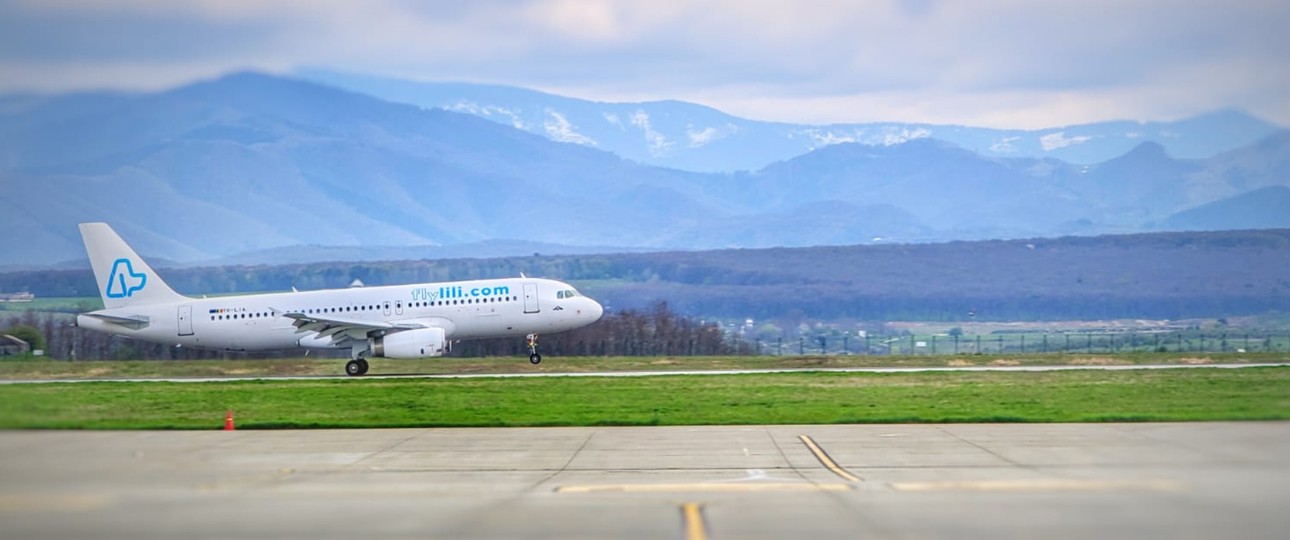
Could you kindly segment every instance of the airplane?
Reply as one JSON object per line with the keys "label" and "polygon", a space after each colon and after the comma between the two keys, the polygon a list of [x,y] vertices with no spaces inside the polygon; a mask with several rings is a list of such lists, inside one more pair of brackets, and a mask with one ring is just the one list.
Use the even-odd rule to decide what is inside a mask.
{"label": "airplane", "polygon": [[537,335],[572,330],[598,321],[604,312],[600,304],[564,282],[528,277],[338,289],[195,298],[179,295],[106,223],[80,223],[79,227],[105,308],[77,316],[76,326],[141,340],[178,346],[235,351],[253,351],[291,349],[350,349],[351,359],[345,366],[346,375],[361,376],[369,370],[368,358],[420,358],[441,356],[450,350],[453,341],[527,336],[531,364],[540,364]]}

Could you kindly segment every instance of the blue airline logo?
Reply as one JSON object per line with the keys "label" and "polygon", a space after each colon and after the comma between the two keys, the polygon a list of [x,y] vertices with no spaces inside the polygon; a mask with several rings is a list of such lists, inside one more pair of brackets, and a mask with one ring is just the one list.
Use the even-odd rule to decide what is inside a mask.
{"label": "blue airline logo", "polygon": [[135,272],[131,261],[126,258],[121,258],[114,261],[105,293],[108,298],[121,298],[132,297],[134,293],[143,290],[146,284],[147,278],[146,274]]}

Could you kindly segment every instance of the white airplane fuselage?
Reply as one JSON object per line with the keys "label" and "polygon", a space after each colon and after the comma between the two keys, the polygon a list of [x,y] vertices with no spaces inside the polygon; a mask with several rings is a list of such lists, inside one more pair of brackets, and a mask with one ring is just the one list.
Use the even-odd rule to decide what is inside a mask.
{"label": "white airplane fuselage", "polygon": [[[160,343],[235,351],[253,351],[295,348],[335,348],[314,332],[300,332],[284,314],[293,313],[372,322],[413,323],[444,329],[448,340],[518,337],[533,333],[552,333],[575,329],[599,320],[603,307],[588,297],[566,293],[575,288],[554,280],[522,278],[371,287],[185,299],[181,301],[106,309],[78,316],[79,327]],[[125,319],[139,320],[137,324],[120,324]]]}
{"label": "white airplane fuselage", "polygon": [[350,376],[368,372],[367,358],[423,358],[443,355],[459,340],[527,336],[531,363],[541,362],[536,345],[536,335],[575,329],[596,322],[603,313],[602,306],[567,284],[554,280],[522,277],[515,278],[231,296],[196,299],[178,294],[106,223],[82,223],[80,228],[105,308],[77,316],[78,327],[164,344],[236,351],[312,348],[350,349],[352,358],[345,368]]}

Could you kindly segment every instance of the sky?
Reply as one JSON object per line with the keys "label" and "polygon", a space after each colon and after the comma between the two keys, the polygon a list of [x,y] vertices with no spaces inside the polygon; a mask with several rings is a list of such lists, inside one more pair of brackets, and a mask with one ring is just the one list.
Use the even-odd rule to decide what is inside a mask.
{"label": "sky", "polygon": [[508,84],[598,101],[686,100],[751,119],[809,123],[892,121],[1034,129],[1115,119],[1166,121],[1234,107],[1283,126],[1290,126],[1290,2],[1255,0],[909,0],[709,0],[490,0],[452,1],[368,0],[0,0],[0,93],[43,93],[102,89],[159,90],[246,69],[286,74],[306,67],[426,81],[458,81]]}

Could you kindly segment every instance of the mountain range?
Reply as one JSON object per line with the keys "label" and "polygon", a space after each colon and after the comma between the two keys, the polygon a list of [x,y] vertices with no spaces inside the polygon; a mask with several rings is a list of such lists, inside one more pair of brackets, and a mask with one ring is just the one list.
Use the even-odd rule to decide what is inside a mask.
{"label": "mountain range", "polygon": [[[1183,140],[1253,139],[1252,143],[1187,160],[1173,155],[1176,138],[1141,138],[1123,154],[1090,164],[1043,156],[1001,157],[940,137],[921,136],[875,145],[839,141],[747,171],[713,173],[657,166],[580,141],[563,142],[472,114],[399,102],[306,80],[255,73],[238,73],[164,92],[0,96],[0,265],[42,265],[84,257],[75,223],[100,220],[111,223],[144,254],[180,261],[299,262],[302,257],[405,258],[472,251],[461,246],[506,246],[486,254],[586,252],[591,249],[689,249],[939,241],[1181,229],[1285,227],[1286,187],[1290,185],[1290,131],[1265,132],[1268,125],[1231,112],[1218,115],[1222,127]],[[1202,125],[1214,121],[1212,115],[1179,124]],[[1224,131],[1239,123],[1241,138]],[[301,253],[299,246],[326,246]]]}
{"label": "mountain range", "polygon": [[699,104],[673,100],[631,103],[607,103],[571,98],[517,87],[453,82],[418,82],[307,68],[297,73],[302,78],[396,102],[471,114],[556,140],[597,148],[644,164],[702,172],[751,171],[831,145],[850,142],[868,145],[893,145],[916,139],[932,138],[946,141],[983,156],[1003,158],[1054,158],[1074,164],[1095,164],[1117,157],[1146,141],[1155,141],[1174,157],[1186,159],[1205,158],[1252,144],[1282,129],[1233,108],[1172,122],[1113,121],[1033,130],[979,128],[969,126],[887,122],[815,125],[760,121],[737,117]]}

